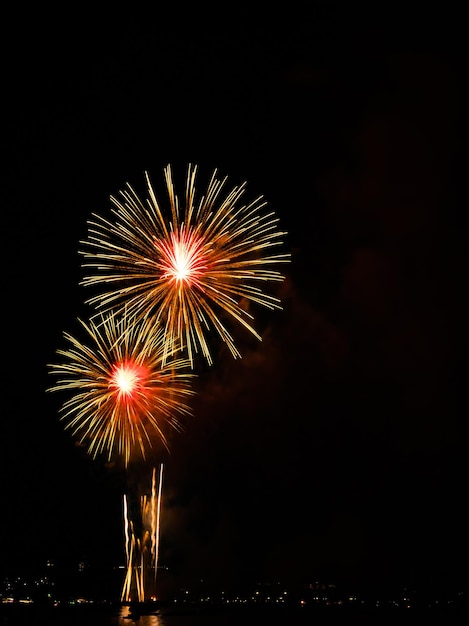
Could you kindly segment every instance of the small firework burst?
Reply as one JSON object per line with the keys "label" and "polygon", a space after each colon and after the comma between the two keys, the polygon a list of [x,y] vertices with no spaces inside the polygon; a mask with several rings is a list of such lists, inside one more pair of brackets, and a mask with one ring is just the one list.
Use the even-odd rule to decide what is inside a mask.
{"label": "small firework burst", "polygon": [[195,375],[190,372],[190,362],[184,358],[171,358],[175,351],[164,339],[164,331],[150,318],[137,321],[125,314],[121,317],[114,315],[102,315],[100,323],[92,320],[87,323],[79,320],[86,333],[88,342],[82,342],[65,331],[64,336],[70,347],[56,352],[64,358],[64,363],[48,365],[51,374],[58,377],[57,383],[47,391],[65,391],[72,394],[63,404],[60,410],[61,419],[79,441],[87,446],[88,452],[93,458],[105,453],[109,461],[117,456],[123,459],[127,467],[135,449],[145,460],[146,453],[153,445],[155,436],[168,448],[165,425],[179,431],[183,428],[180,417],[193,414],[187,400],[193,393],[191,382]]}
{"label": "small firework burst", "polygon": [[98,292],[87,300],[98,312],[121,311],[123,306],[139,320],[153,314],[164,330],[164,343],[168,348],[163,357],[164,362],[175,344],[186,350],[192,366],[199,350],[210,365],[213,361],[208,343],[208,333],[214,331],[224,341],[235,358],[241,356],[226,325],[226,320],[235,320],[261,340],[253,325],[254,319],[249,310],[249,302],[271,309],[281,309],[280,299],[263,291],[264,285],[282,281],[284,277],[275,267],[290,260],[289,254],[279,252],[285,233],[277,229],[279,219],[271,212],[264,212],[266,203],[261,196],[248,204],[243,201],[246,183],[224,192],[226,178],[220,180],[214,170],[204,195],[197,197],[195,185],[197,166],[188,166],[184,201],[180,202],[175,190],[170,165],[163,169],[169,204],[166,211],[160,206],[149,176],[145,174],[148,193],[146,200],[141,200],[129,184],[117,197],[111,196],[112,216],[110,220],[96,214],[88,221],[88,238],[82,242],[83,267],[89,272],[80,283],[85,286],[98,288]]}

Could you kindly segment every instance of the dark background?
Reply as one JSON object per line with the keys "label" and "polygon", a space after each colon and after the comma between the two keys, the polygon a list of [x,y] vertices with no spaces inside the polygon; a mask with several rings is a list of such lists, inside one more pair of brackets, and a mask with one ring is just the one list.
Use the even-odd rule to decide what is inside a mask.
{"label": "dark background", "polygon": [[52,383],[46,369],[63,343],[62,331],[76,332],[76,318],[86,316],[78,248],[91,212],[109,211],[109,197],[129,182],[143,191],[143,172],[148,169],[157,188],[163,185],[162,168],[168,163],[183,177],[188,163],[200,164],[199,188],[215,167],[235,185],[246,180],[251,198],[262,193],[288,233],[284,244],[293,254],[281,292],[283,312],[258,312],[263,341],[254,343],[238,333],[244,359],[235,361],[221,350],[212,369],[200,373],[194,416],[183,433],[172,436],[170,456],[156,447],[154,459],[132,470],[131,483],[149,479],[152,463],[166,463],[160,559],[177,581],[320,580],[367,584],[467,584],[467,328],[466,103],[467,49],[463,18],[449,6],[432,10],[427,4],[378,3],[379,8],[358,3],[314,2],[302,10],[288,4],[259,15],[238,7],[204,15],[198,7],[171,12],[124,10],[101,15],[78,6],[59,15],[43,6],[5,13],[2,59],[2,136],[1,231],[4,353],[2,361],[0,571],[29,569],[50,559],[111,564],[123,563],[122,496],[127,481],[119,469],[89,458],[64,432],[57,413],[61,399],[44,391]]}

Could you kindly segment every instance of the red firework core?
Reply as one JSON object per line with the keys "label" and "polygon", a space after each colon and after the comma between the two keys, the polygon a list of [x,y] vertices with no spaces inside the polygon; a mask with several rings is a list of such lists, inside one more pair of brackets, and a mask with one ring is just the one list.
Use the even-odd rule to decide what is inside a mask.
{"label": "red firework core", "polygon": [[190,285],[196,282],[206,268],[204,265],[203,240],[193,232],[188,232],[184,229],[176,233],[171,233],[171,243],[164,241],[155,241],[155,246],[160,253],[164,278],[168,278],[173,281]]}
{"label": "red firework core", "polygon": [[131,362],[127,362],[125,363],[120,363],[115,365],[111,378],[111,387],[113,387],[118,394],[119,398],[126,399],[132,399],[132,396],[137,392],[142,390],[145,378],[145,371],[143,367]]}

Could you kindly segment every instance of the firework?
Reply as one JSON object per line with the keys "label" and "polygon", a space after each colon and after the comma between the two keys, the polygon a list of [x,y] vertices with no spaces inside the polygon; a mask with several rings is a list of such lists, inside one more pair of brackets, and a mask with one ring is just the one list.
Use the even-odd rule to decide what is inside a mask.
{"label": "firework", "polygon": [[[208,333],[214,331],[224,341],[235,358],[241,356],[226,325],[227,319],[241,324],[260,340],[260,336],[254,327],[254,318],[249,309],[251,303],[272,309],[281,309],[280,299],[262,289],[269,283],[281,282],[284,278],[275,267],[290,260],[290,255],[279,252],[285,232],[278,230],[278,218],[271,212],[265,211],[266,202],[260,197],[248,203],[243,202],[246,183],[224,192],[227,178],[219,179],[215,169],[203,195],[198,197],[196,191],[196,166],[188,166],[184,199],[182,203],[176,193],[170,165],[164,171],[168,203],[164,211],[158,200],[149,176],[145,173],[148,196],[142,201],[129,184],[115,197],[111,196],[111,219],[93,213],[88,223],[88,238],[80,243],[83,249],[79,251],[84,258],[83,267],[88,273],[80,283],[86,287],[95,287],[100,291],[86,301],[99,312],[119,311],[125,306],[138,320],[152,314],[164,329],[164,343],[170,351],[175,344],[186,351],[193,366],[195,355],[200,351],[209,364],[213,362],[208,342]],[[170,354],[164,353],[163,362]]]}
{"label": "firework", "polygon": [[178,431],[182,430],[181,416],[193,414],[187,400],[193,393],[191,385],[194,375],[187,371],[190,365],[187,359],[179,358],[167,359],[174,351],[164,339],[163,330],[149,318],[137,322],[126,314],[121,317],[114,315],[102,316],[99,323],[92,320],[88,323],[79,320],[88,337],[88,343],[83,343],[68,333],[63,334],[69,345],[68,349],[56,351],[64,358],[63,364],[49,365],[51,374],[58,376],[58,382],[47,391],[63,390],[73,394],[64,402],[60,410],[61,418],[76,437],[88,447],[88,453],[94,458],[105,453],[109,461],[118,454],[127,466],[135,449],[145,460],[146,452],[152,447],[152,440],[155,435],[168,448],[167,438],[163,428],[166,424]]}
{"label": "firework", "polygon": [[140,525],[130,517],[129,512],[128,498],[124,495],[123,504],[126,561],[127,563],[126,574],[122,590],[121,601],[132,601],[143,602],[149,600],[156,600],[156,581],[158,565],[162,482],[163,478],[163,467],[161,463],[158,478],[154,467],[152,474],[152,487],[150,496],[145,495],[140,498]]}

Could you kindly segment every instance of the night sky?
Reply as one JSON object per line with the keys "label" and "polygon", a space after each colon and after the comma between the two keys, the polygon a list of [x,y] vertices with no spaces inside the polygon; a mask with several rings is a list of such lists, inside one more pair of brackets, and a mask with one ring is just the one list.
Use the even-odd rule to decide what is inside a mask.
{"label": "night sky", "polygon": [[[467,440],[467,281],[466,118],[467,44],[460,14],[382,2],[379,9],[354,3],[318,2],[300,11],[256,16],[245,10],[204,17],[195,6],[189,14],[118,12],[101,17],[81,9],[74,15],[56,15],[41,7],[8,16],[2,58],[2,262],[4,357],[2,361],[0,571],[55,559],[123,563],[122,495],[126,482],[148,481],[152,463],[166,463],[160,559],[179,580],[322,580],[358,583],[468,583]],[[143,190],[145,170],[163,190],[162,168],[169,163],[183,177],[188,163],[198,163],[200,188],[215,168],[234,185],[246,181],[250,198],[262,194],[286,231],[285,247],[293,256],[280,291],[283,311],[256,311],[261,343],[233,329],[244,358],[235,361],[221,346],[213,367],[199,372],[193,418],[186,420],[184,432],[172,434],[170,455],[155,445],[154,458],[129,470],[130,479],[118,468],[90,458],[63,429],[57,414],[63,398],[45,392],[53,382],[46,368],[63,342],[62,331],[76,332],[76,317],[88,317],[78,249],[91,213],[110,211],[109,197],[129,183]]]}

